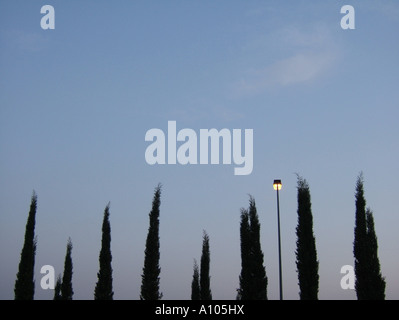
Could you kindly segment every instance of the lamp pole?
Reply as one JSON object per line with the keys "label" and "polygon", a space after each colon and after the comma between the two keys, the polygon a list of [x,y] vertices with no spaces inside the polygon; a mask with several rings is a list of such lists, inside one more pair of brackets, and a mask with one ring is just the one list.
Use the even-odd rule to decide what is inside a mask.
{"label": "lamp pole", "polygon": [[279,190],[281,190],[282,184],[281,185],[281,180],[274,180],[273,184],[274,188],[277,192],[277,209],[278,229],[278,241],[279,261],[279,274],[280,300],[283,300],[283,296],[282,277],[282,270],[281,251],[281,246],[280,227],[280,218],[279,199]]}

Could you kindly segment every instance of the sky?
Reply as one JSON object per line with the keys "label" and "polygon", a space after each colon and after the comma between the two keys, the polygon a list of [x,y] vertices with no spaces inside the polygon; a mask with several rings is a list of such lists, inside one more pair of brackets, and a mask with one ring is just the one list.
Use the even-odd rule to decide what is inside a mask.
{"label": "sky", "polygon": [[[3,0],[0,6],[0,299],[12,299],[32,192],[36,192],[38,199],[36,223],[37,247],[35,266],[35,299],[52,299],[54,291],[41,289],[41,265],[52,265],[57,275],[62,273],[68,237],[73,241],[73,299],[92,299],[97,278],[103,212],[110,201],[111,239],[114,299],[139,299],[146,238],[154,188],[162,182],[160,221],[160,289],[164,299],[190,299],[194,258],[200,261],[203,230],[209,234],[211,258],[210,271],[213,299],[235,299],[241,269],[239,225],[241,208],[249,207],[249,194],[255,199],[261,225],[261,242],[268,281],[268,299],[279,299],[277,216],[276,194],[272,185],[274,179],[281,179],[280,204],[283,286],[285,299],[300,299],[295,261],[297,213],[297,173],[309,182],[319,269],[319,299],[356,299],[355,290],[341,288],[341,266],[354,264],[353,252],[356,179],[361,171],[364,176],[365,198],[374,215],[382,274],[386,280],[386,299],[399,299],[399,238],[397,230],[399,223],[398,195],[399,77],[399,3],[393,0],[305,1],[176,1],[19,1]],[[234,175],[235,164],[148,164],[144,154],[152,142],[144,140],[148,130],[161,129],[168,142],[168,121],[176,121],[176,130],[191,129],[200,137],[200,129],[241,129],[244,149],[244,129],[253,129],[253,171],[246,175]],[[42,29],[40,8],[50,4],[55,10],[55,29]],[[355,9],[355,29],[343,29],[341,7],[350,4]]]}

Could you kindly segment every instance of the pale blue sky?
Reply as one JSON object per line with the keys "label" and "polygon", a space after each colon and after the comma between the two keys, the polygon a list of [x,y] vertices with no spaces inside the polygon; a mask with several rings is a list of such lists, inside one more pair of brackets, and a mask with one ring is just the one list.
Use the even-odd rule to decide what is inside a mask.
{"label": "pale blue sky", "polygon": [[[40,289],[40,266],[47,264],[54,265],[57,274],[62,272],[67,239],[72,237],[74,270],[73,285],[76,299],[92,299],[98,267],[103,211],[110,200],[115,299],[139,299],[149,212],[154,188],[160,181],[163,185],[160,225],[161,249],[161,289],[165,299],[190,299],[193,258],[200,259],[203,228],[209,233],[211,254],[211,287],[214,299],[235,299],[240,269],[239,224],[240,208],[248,206],[248,193],[255,197],[261,224],[261,238],[269,284],[267,297],[278,300],[278,269],[276,195],[272,187],[273,179],[278,178],[284,183],[280,198],[282,237],[284,297],[288,299],[299,299],[295,261],[296,193],[296,171],[307,180],[311,190],[320,279],[319,298],[324,299],[355,299],[355,291],[340,289],[341,266],[353,263],[354,194],[356,178],[360,171],[364,172],[366,201],[374,212],[382,274],[387,280],[386,298],[399,299],[399,240],[398,236],[399,214],[396,202],[399,177],[398,163],[399,69],[398,59],[399,3],[395,1],[205,1],[7,1],[0,2],[0,248],[2,260],[0,271],[0,299],[12,299],[32,190],[38,194],[36,275],[36,299],[50,299],[54,293]],[[145,133],[153,127],[167,131],[167,120],[177,121],[177,129],[254,129],[254,169],[250,176],[234,176],[234,165],[174,165],[150,166],[145,161]],[[340,8],[347,3],[355,7],[356,30],[342,30]],[[42,30],[40,9],[45,3],[55,7],[55,30]]]}

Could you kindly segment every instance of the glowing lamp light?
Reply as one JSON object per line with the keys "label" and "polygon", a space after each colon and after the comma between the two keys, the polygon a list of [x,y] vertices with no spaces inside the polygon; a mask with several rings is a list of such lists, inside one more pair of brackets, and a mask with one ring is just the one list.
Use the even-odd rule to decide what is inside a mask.
{"label": "glowing lamp light", "polygon": [[273,186],[274,188],[274,190],[281,190],[282,186],[281,180],[274,180]]}

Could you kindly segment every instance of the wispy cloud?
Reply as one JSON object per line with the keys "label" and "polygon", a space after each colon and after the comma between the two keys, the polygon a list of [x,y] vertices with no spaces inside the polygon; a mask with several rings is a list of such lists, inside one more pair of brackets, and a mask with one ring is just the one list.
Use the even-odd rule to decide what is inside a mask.
{"label": "wispy cloud", "polygon": [[261,92],[266,89],[276,86],[286,86],[304,83],[312,81],[323,74],[327,70],[331,67],[334,61],[334,56],[328,52],[323,52],[319,53],[299,53],[288,58],[280,60],[260,70],[249,72],[246,78],[242,79],[237,85],[238,92],[241,94],[255,94]]}
{"label": "wispy cloud", "polygon": [[271,66],[266,74],[271,74],[272,78],[267,79],[283,86],[306,82],[313,80],[319,76],[330,67],[334,59],[334,58],[329,52],[323,52],[321,53],[311,53],[305,54],[301,53],[287,59],[279,61]]}
{"label": "wispy cloud", "polygon": [[318,28],[314,31],[308,32],[301,31],[296,28],[286,28],[271,36],[274,40],[278,39],[275,45],[281,47],[280,55],[285,57],[266,63],[262,66],[258,64],[245,72],[242,77],[234,86],[235,95],[248,95],[257,94],[271,88],[289,86],[307,83],[314,81],[326,73],[333,66],[337,56],[337,50],[333,46],[331,37],[326,29]]}

